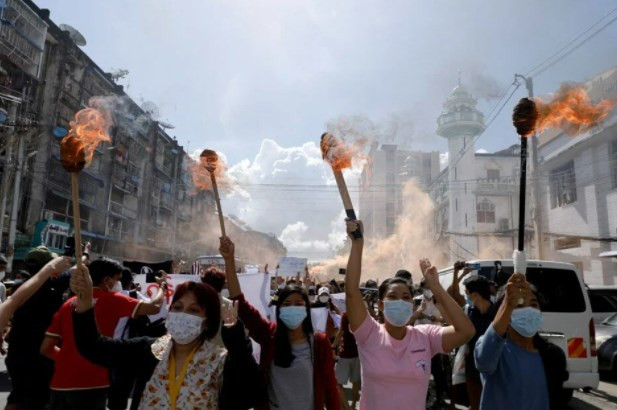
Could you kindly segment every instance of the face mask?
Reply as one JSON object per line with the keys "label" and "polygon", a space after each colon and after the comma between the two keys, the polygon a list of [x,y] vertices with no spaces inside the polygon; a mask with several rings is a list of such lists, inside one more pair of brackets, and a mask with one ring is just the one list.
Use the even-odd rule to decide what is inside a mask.
{"label": "face mask", "polygon": [[191,343],[201,334],[204,318],[189,314],[178,312],[169,312],[167,317],[166,324],[167,330],[174,341],[182,345]]}
{"label": "face mask", "polygon": [[433,296],[433,292],[430,290],[424,290],[423,295],[424,293],[424,295],[427,299],[431,299]]}
{"label": "face mask", "polygon": [[122,292],[123,289],[121,283],[119,281],[115,281],[114,285],[110,290],[110,292]]}
{"label": "face mask", "polygon": [[299,327],[307,316],[306,306],[287,306],[281,308],[279,317],[283,322],[288,329],[293,330]]}
{"label": "face mask", "polygon": [[321,303],[327,303],[329,301],[329,297],[327,296],[319,296],[319,298],[318,298]]}
{"label": "face mask", "polygon": [[474,304],[469,295],[467,294],[465,294],[465,299],[467,304],[471,307],[475,306],[474,305]]}
{"label": "face mask", "polygon": [[227,289],[222,289],[221,294],[221,296],[225,298],[229,298],[229,290]]}
{"label": "face mask", "polygon": [[283,289],[285,288],[285,284],[279,284],[278,287],[279,291],[281,289]]}
{"label": "face mask", "polygon": [[398,327],[406,326],[413,314],[412,304],[403,300],[384,300],[384,315],[387,321],[391,324]]}
{"label": "face mask", "polygon": [[518,308],[513,310],[511,317],[511,325],[517,333],[525,337],[533,337],[538,331],[543,324],[543,318],[540,310],[532,307],[526,307],[524,308]]}
{"label": "face mask", "polygon": [[0,271],[0,281],[2,281],[5,277],[5,271],[3,270],[4,271]]}
{"label": "face mask", "polygon": [[492,303],[496,303],[496,296],[492,295],[490,296],[490,300]]}

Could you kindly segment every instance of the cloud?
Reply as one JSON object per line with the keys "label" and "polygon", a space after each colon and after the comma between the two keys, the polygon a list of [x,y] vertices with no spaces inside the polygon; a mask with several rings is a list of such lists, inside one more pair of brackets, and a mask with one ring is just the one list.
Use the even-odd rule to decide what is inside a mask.
{"label": "cloud", "polygon": [[330,250],[330,246],[327,241],[317,240],[306,240],[305,236],[309,228],[304,222],[300,221],[286,226],[279,237],[279,239],[285,246],[289,252],[304,253],[325,253]]}
{"label": "cloud", "polygon": [[489,152],[489,151],[483,148],[481,148],[475,151],[477,152],[475,153],[480,154],[485,154]]}

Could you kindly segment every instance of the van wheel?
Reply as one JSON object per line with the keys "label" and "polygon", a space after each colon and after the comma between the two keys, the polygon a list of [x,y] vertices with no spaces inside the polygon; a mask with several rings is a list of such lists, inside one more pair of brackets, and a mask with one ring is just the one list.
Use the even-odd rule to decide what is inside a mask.
{"label": "van wheel", "polygon": [[574,390],[572,389],[563,389],[562,391],[563,403],[568,403],[572,399]]}

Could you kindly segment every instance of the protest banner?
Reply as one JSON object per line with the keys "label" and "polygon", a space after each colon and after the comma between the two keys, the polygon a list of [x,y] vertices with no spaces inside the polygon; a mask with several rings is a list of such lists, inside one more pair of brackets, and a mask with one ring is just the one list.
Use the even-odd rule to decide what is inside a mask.
{"label": "protest banner", "polygon": [[282,257],[279,261],[277,272],[277,276],[295,276],[299,274],[304,275],[307,265],[307,258],[286,257]]}

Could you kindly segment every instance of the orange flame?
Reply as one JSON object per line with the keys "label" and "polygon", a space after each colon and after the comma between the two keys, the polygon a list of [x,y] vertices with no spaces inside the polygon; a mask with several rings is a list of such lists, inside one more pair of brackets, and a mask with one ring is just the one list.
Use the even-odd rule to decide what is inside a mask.
{"label": "orange flame", "polygon": [[200,157],[199,162],[187,156],[188,162],[187,168],[191,175],[193,184],[196,191],[207,191],[212,190],[212,183],[210,171],[211,169],[214,174],[218,187],[226,191],[231,191],[233,187],[232,181],[226,173],[227,165],[218,157],[215,162],[204,157]]}
{"label": "orange flame", "polygon": [[541,132],[549,128],[557,127],[563,129],[568,135],[577,135],[587,131],[596,126],[607,117],[613,106],[611,102],[605,99],[596,104],[592,103],[589,96],[582,86],[578,86],[562,85],[552,101],[546,102],[539,99],[533,99],[536,103],[538,111],[538,120],[536,124],[537,131]]}
{"label": "orange flame", "polygon": [[112,123],[110,113],[101,108],[93,108],[89,107],[81,110],[75,114],[75,120],[70,122],[70,130],[67,136],[61,141],[61,161],[64,168],[69,172],[79,172],[90,162],[94,154],[96,147],[102,142],[111,142],[108,131]]}
{"label": "orange flame", "polygon": [[326,132],[321,136],[320,146],[323,158],[327,162],[328,162],[335,171],[340,171],[347,168],[351,168],[353,163],[358,160],[366,159],[366,156],[362,152],[366,143],[366,139],[362,139],[354,141],[349,145],[342,140],[335,137],[331,134]]}

